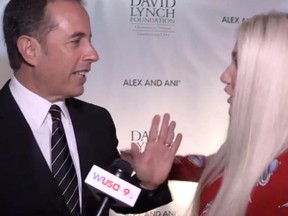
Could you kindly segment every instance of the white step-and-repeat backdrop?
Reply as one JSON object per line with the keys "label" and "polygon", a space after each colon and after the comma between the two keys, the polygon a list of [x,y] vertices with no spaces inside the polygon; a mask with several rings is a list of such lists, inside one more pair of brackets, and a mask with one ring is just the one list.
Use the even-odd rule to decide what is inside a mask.
{"label": "white step-and-repeat backdrop", "polygon": [[[85,92],[80,98],[95,104],[106,107],[110,112],[115,122],[119,141],[119,149],[129,148],[131,142],[137,142],[140,147],[144,147],[148,137],[150,123],[154,114],[170,113],[173,119],[177,121],[177,130],[184,135],[178,154],[209,154],[215,152],[224,140],[228,121],[228,112],[227,95],[223,92],[224,85],[220,82],[219,77],[231,60],[231,51],[234,45],[235,31],[240,23],[257,13],[265,13],[273,10],[288,11],[288,2],[271,0],[86,0],[86,8],[90,16],[93,39],[93,43],[100,56],[100,60],[94,64],[91,71],[88,75]],[[140,215],[147,216],[183,216],[193,196],[196,184],[188,182],[169,182],[174,199],[170,204]],[[3,41],[0,47],[0,64],[1,70],[0,83],[1,87],[11,75]],[[0,5],[2,12],[7,0],[1,0]]]}

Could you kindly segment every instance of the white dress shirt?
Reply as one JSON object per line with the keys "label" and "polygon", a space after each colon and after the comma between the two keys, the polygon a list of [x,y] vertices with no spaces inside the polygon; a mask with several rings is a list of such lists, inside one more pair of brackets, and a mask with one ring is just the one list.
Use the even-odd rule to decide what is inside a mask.
{"label": "white dress shirt", "polygon": [[[12,94],[30,127],[41,151],[51,171],[52,170],[51,159],[51,145],[52,123],[52,119],[49,110],[52,105],[49,101],[32,92],[25,87],[13,76],[9,84],[10,89]],[[68,110],[63,100],[53,104],[57,104],[62,110],[61,117],[70,152],[76,171],[77,176],[78,180],[79,194],[79,198],[80,208],[82,205],[82,198],[81,194],[82,192],[81,175],[78,151],[77,148],[75,135],[73,127]]]}

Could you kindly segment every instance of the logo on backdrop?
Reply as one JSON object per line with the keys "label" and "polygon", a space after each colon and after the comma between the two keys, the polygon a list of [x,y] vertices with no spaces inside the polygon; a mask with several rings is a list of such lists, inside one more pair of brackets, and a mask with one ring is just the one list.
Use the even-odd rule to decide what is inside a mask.
{"label": "logo on backdrop", "polygon": [[146,144],[148,139],[149,133],[149,131],[144,131],[132,130],[131,133],[131,142],[132,142],[138,145],[138,146],[140,150],[140,151],[144,150]]}
{"label": "logo on backdrop", "polygon": [[123,82],[123,86],[132,87],[177,87],[180,85],[181,81],[182,80],[171,80],[167,79],[163,80],[159,79],[125,79]]}
{"label": "logo on backdrop", "polygon": [[239,24],[243,22],[249,18],[241,17],[227,16],[223,16],[221,21],[222,23],[233,24]]}
{"label": "logo on backdrop", "polygon": [[139,36],[150,36],[163,37],[167,37],[174,33],[175,21],[175,12],[176,0],[130,0],[130,23],[132,27],[134,32]]}

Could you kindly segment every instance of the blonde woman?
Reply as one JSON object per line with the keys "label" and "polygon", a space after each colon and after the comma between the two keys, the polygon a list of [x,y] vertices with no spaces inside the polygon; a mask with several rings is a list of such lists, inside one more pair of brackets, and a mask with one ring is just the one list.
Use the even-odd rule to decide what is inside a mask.
{"label": "blonde woman", "polygon": [[221,81],[226,84],[225,91],[229,96],[228,102],[230,106],[230,122],[226,140],[217,153],[209,157],[197,156],[177,157],[170,178],[200,181],[192,205],[191,210],[187,215],[200,216],[261,216],[288,215],[288,90],[288,14],[275,12],[264,15],[257,15],[242,23],[237,33],[236,43],[232,53],[232,61],[221,77]]}

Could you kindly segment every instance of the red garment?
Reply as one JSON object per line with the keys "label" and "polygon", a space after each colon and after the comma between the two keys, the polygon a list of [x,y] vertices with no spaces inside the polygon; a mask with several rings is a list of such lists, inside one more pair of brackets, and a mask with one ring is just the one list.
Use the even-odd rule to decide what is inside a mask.
{"label": "red garment", "polygon": [[[247,209],[246,216],[288,216],[288,151],[287,151],[272,161],[269,165],[264,171],[262,176],[260,177],[251,194],[251,200],[248,205]],[[200,215],[203,216],[208,212],[211,205],[218,191],[221,184],[221,177],[215,181],[215,182],[204,189],[201,195],[200,202]],[[192,176],[194,171],[195,165],[191,163],[187,156],[185,157],[180,157],[181,160],[185,167],[181,167],[177,162],[175,166],[173,165],[172,169],[173,173],[175,174],[175,168],[180,168],[178,171],[179,176],[181,178],[177,180],[186,180],[182,178],[182,177],[189,176],[188,180],[193,179]],[[189,169],[189,165],[188,161],[190,162],[190,175],[186,175]],[[197,179],[199,176],[199,167],[196,171]],[[180,174],[181,169],[185,173],[184,175]],[[233,215],[233,209],[231,209],[230,215]],[[173,179],[177,179],[175,175]],[[182,161],[186,161],[185,163]]]}
{"label": "red garment", "polygon": [[201,176],[202,172],[205,167],[205,156],[199,155],[189,155],[185,156],[176,156],[169,175],[169,179],[171,180],[190,181],[197,182]]}

